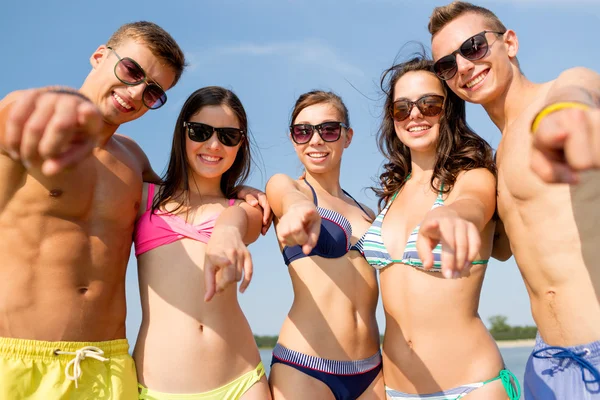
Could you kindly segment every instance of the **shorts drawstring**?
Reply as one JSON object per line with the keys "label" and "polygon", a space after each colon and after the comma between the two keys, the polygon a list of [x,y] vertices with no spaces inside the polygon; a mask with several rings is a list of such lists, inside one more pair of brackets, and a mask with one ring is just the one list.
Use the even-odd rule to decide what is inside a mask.
{"label": "shorts drawstring", "polygon": [[[600,383],[600,372],[587,360],[583,358],[591,352],[587,349],[581,352],[575,352],[563,347],[553,346],[549,346],[533,352],[533,357],[538,358],[547,358],[568,359],[574,361],[581,369],[583,382],[587,384],[592,383]],[[585,376],[586,369],[591,374],[594,379],[588,380]],[[541,355],[544,351],[555,350],[555,353],[546,355]]]}
{"label": "shorts drawstring", "polygon": [[[80,365],[81,361],[87,358],[93,358],[99,361],[105,362],[110,360],[107,358],[103,357],[104,351],[97,347],[91,346],[87,346],[72,352],[58,350],[53,351],[55,355],[73,355],[75,356],[72,360],[68,362],[65,368],[65,374],[68,379],[74,381],[77,389],[78,386],[78,379],[81,377],[82,373]],[[72,366],[73,374],[71,374],[69,370]]]}

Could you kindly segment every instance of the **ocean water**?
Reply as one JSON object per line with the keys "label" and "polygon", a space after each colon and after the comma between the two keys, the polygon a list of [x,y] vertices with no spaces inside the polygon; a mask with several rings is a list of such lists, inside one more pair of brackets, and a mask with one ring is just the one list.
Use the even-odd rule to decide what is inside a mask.
{"label": "ocean water", "polygon": [[[526,346],[522,346],[524,347],[499,348],[508,369],[513,372],[518,379],[520,384],[522,385],[526,363],[533,347]],[[267,349],[260,349],[260,355],[268,375],[270,370],[271,354],[271,350]]]}

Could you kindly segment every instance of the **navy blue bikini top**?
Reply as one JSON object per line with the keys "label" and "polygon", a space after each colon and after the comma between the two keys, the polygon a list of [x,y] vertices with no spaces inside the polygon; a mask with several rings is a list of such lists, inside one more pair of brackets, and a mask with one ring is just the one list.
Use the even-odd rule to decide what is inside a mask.
{"label": "navy blue bikini top", "polygon": [[[321,218],[321,227],[319,236],[316,245],[308,255],[304,254],[301,247],[297,245],[291,247],[285,246],[282,251],[283,258],[286,265],[298,259],[315,255],[326,258],[338,258],[343,256],[351,250],[358,250],[355,245],[351,245],[352,229],[350,222],[342,215],[334,211],[322,208],[318,206],[318,200],[315,192],[312,186],[305,180],[304,180],[311,190],[313,195],[313,201]],[[345,194],[352,199],[367,216],[369,215],[364,209],[352,196],[342,189]]]}

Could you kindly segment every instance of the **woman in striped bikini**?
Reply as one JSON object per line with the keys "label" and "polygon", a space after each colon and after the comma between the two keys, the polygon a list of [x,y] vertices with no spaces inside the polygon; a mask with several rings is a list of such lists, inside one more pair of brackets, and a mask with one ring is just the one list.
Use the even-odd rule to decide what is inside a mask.
{"label": "woman in striped bikini", "polygon": [[300,96],[292,112],[290,136],[298,157],[305,167],[305,179],[295,180],[282,174],[273,176],[267,184],[267,197],[275,216],[275,226],[285,262],[289,270],[294,290],[294,302],[281,330],[278,343],[273,352],[270,380],[274,399],[367,400],[385,398],[381,369],[381,355],[379,349],[379,335],[375,315],[378,293],[376,274],[355,247],[360,235],[366,231],[374,217],[373,213],[357,202],[341,188],[339,180],[342,153],[351,143],[353,131],[350,127],[348,112],[341,99],[331,92],[313,91]]}
{"label": "woman in striped bikini", "polygon": [[492,251],[495,224],[492,218],[495,209],[496,187],[495,172],[491,146],[468,127],[465,120],[465,104],[432,73],[432,62],[421,56],[393,67],[383,73],[381,85],[386,95],[385,111],[378,138],[379,147],[388,160],[380,177],[381,187],[376,189],[381,204],[385,206],[359,244],[367,261],[380,272],[382,297],[386,318],[386,328],[383,346],[384,379],[388,399],[422,399],[451,400],[464,398],[492,400],[518,397],[512,382],[514,376],[505,369],[497,346],[478,315],[478,303],[487,263]]}

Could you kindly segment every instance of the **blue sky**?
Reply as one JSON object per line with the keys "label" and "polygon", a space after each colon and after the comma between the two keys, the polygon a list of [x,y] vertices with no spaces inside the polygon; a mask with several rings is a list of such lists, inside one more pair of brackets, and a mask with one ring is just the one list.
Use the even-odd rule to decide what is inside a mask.
{"label": "blue sky", "polygon": [[[13,90],[55,84],[79,87],[90,69],[89,56],[123,23],[139,20],[155,21],[172,34],[186,53],[190,66],[176,87],[169,91],[169,101],[161,110],[149,112],[139,120],[122,126],[119,132],[135,139],[147,153],[155,170],[163,172],[168,158],[172,131],[180,107],[191,92],[203,86],[220,85],[235,90],[245,106],[259,157],[249,184],[262,189],[270,175],[281,172],[297,176],[302,170],[286,134],[291,109],[298,95],[315,88],[333,90],[342,96],[350,111],[351,124],[355,132],[353,143],[343,156],[341,185],[360,201],[376,209],[376,198],[367,187],[373,184],[383,160],[374,143],[383,104],[377,84],[382,71],[390,66],[405,42],[414,40],[429,44],[427,21],[434,6],[447,3],[439,1],[359,0],[336,1],[326,0],[229,0],[128,2],[109,0],[99,2],[63,1],[46,2],[23,0],[4,4],[0,19],[0,51],[2,55],[0,97]],[[599,72],[600,3],[596,0],[501,0],[477,2],[496,12],[506,26],[516,31],[520,41],[519,59],[524,73],[534,82],[550,81],[566,68],[582,65]],[[255,268],[254,279],[246,293],[240,296],[240,302],[256,334],[277,334],[292,302],[293,291],[272,230],[251,246]],[[507,315],[511,324],[533,324],[526,290],[513,259],[503,263],[492,261],[489,265],[481,299],[480,314],[484,320],[495,314]],[[127,276],[128,314],[128,338],[134,342],[141,319],[135,258],[131,257]],[[496,148],[501,137],[480,106],[469,106],[467,112],[469,124]],[[380,304],[378,318],[382,332],[385,325]]]}

